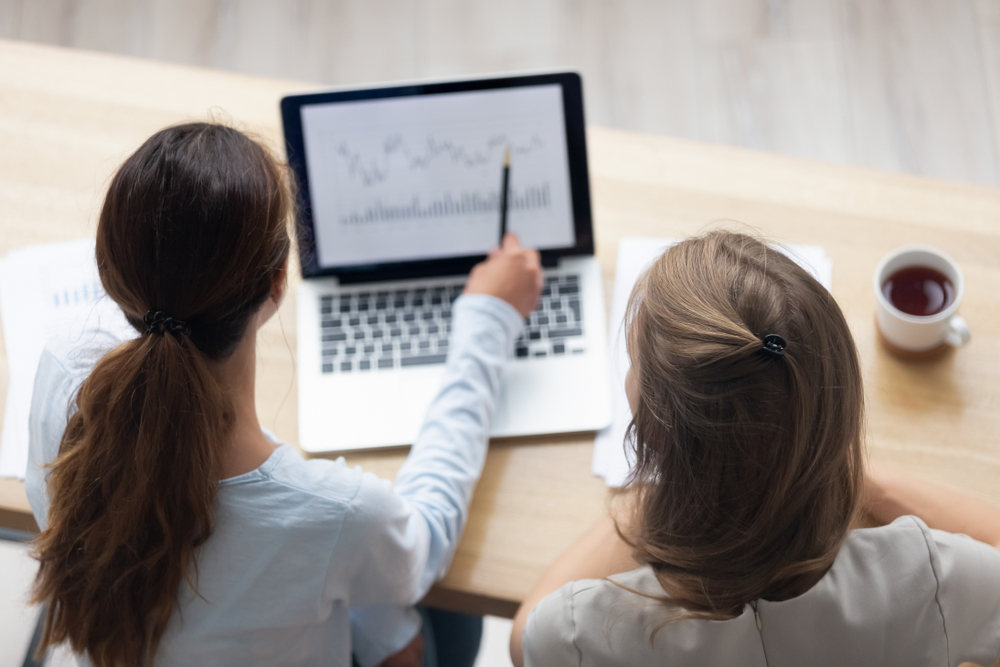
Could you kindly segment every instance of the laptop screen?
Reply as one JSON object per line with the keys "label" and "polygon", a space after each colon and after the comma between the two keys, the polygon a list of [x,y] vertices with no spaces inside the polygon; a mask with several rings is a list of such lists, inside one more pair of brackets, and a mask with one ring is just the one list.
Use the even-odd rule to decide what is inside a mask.
{"label": "laptop screen", "polygon": [[541,249],[545,258],[593,252],[580,81],[576,74],[562,73],[288,96],[282,100],[282,113],[290,163],[298,181],[300,218],[298,234],[304,276],[330,274],[361,279],[463,272],[498,244],[504,154],[510,153],[507,226],[527,245]]}

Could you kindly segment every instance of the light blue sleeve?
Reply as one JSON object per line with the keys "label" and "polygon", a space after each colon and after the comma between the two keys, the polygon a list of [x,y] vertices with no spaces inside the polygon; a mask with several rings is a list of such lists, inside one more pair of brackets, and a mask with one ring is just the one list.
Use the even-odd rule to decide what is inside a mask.
{"label": "light blue sleeve", "polygon": [[498,395],[503,367],[512,354],[514,341],[524,322],[515,309],[502,300],[483,295],[462,295],[454,306],[452,344],[441,388],[432,403],[410,455],[399,472],[394,485],[366,473],[342,529],[340,541],[352,545],[350,562],[334,568],[350,578],[350,607],[372,607],[355,615],[352,631],[358,636],[393,636],[396,644],[407,631],[410,635],[394,650],[399,650],[417,632],[411,621],[402,623],[406,630],[392,631],[393,618],[407,618],[385,605],[411,605],[419,601],[449,566],[465,522],[472,492],[483,466],[495,402]]}
{"label": "light blue sleeve", "polygon": [[375,667],[387,658],[403,649],[420,632],[422,620],[419,613],[413,606],[377,606],[373,607],[355,607],[350,610],[351,628],[351,644],[352,652],[360,667]]}

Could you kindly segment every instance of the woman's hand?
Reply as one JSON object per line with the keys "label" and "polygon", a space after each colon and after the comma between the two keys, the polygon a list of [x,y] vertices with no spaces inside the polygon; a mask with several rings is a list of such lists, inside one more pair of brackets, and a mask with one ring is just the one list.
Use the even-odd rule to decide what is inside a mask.
{"label": "woman's hand", "polygon": [[542,274],[539,253],[535,250],[523,248],[514,233],[508,233],[504,238],[502,247],[492,250],[486,260],[476,265],[472,270],[465,290],[467,294],[487,294],[503,299],[512,305],[525,318],[535,309],[542,286]]}
{"label": "woman's hand", "polygon": [[422,661],[424,645],[422,635],[419,631],[410,643],[401,650],[385,659],[378,667],[422,667]]}

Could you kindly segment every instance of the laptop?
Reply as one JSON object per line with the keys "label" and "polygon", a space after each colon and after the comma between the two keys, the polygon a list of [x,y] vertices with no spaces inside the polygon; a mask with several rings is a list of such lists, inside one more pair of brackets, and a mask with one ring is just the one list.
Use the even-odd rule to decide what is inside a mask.
{"label": "laptop", "polygon": [[297,295],[298,397],[301,448],[311,453],[405,445],[414,442],[427,408],[439,388],[450,344],[451,306],[462,291],[469,270],[499,243],[503,155],[509,150],[508,228],[526,245],[541,250],[545,288],[507,367],[491,430],[492,438],[599,430],[611,419],[601,274],[594,253],[581,81],[577,73],[560,72],[289,95],[280,101],[288,159],[297,181],[300,217],[297,238],[302,277]]}

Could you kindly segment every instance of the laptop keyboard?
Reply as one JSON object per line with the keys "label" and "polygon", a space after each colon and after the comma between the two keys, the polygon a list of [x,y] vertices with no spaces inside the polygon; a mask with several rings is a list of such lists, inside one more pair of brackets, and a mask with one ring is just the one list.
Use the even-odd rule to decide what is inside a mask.
{"label": "laptop keyboard", "polygon": [[[402,289],[356,291],[321,296],[320,300],[322,373],[367,372],[442,363],[447,357],[451,327],[451,307],[464,288],[465,278]],[[520,359],[584,353],[579,275],[562,274],[545,277],[538,308],[526,319],[526,328],[515,344],[515,358]]]}

